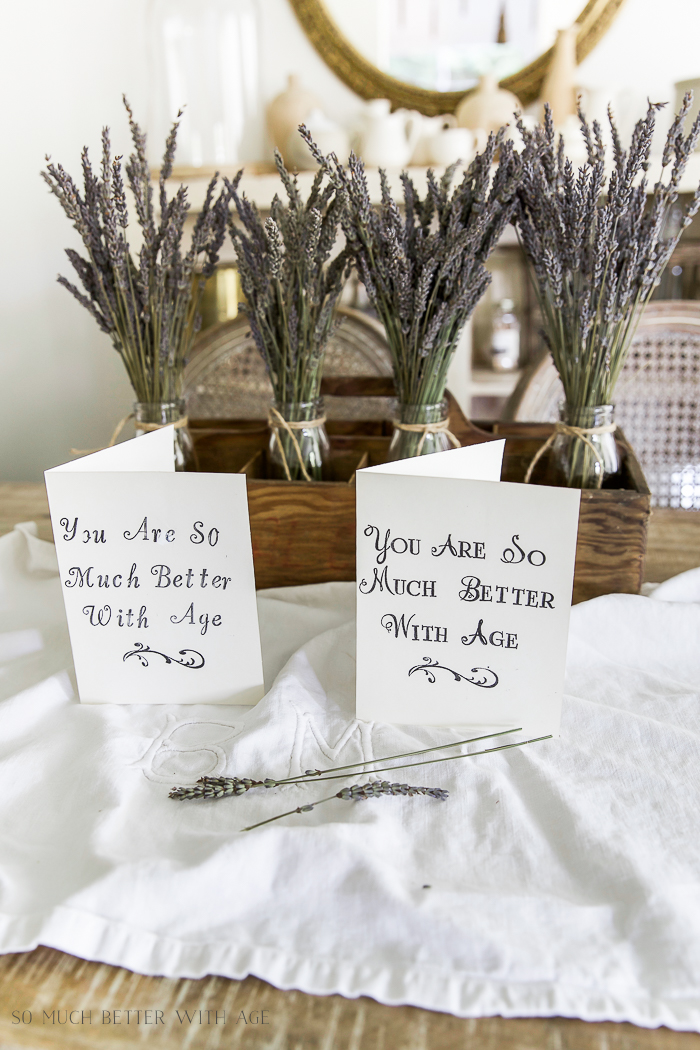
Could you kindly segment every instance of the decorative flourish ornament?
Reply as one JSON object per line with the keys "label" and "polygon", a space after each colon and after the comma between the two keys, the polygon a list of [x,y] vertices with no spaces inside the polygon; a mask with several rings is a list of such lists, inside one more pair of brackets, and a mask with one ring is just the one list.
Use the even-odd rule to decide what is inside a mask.
{"label": "decorative flourish ornament", "polygon": [[188,654],[193,654],[185,659],[179,660],[175,657],[169,656],[156,650],[154,650],[140,642],[136,642],[134,649],[124,654],[123,658],[123,662],[135,655],[143,667],[149,667],[149,662],[145,655],[147,653],[153,656],[159,656],[163,658],[166,664],[174,663],[189,669],[200,669],[205,666],[205,659],[203,655],[196,650],[186,649],[180,650],[178,655],[184,657]]}
{"label": "decorative flourish ornament", "polygon": [[436,680],[433,670],[445,670],[452,675],[456,681],[465,681],[481,688],[493,688],[498,685],[499,679],[496,673],[489,668],[482,668],[478,667],[472,668],[469,674],[465,675],[439,664],[437,660],[432,661],[429,657],[423,657],[424,663],[413,666],[408,672],[408,677],[419,671],[425,671],[430,684],[435,684]]}

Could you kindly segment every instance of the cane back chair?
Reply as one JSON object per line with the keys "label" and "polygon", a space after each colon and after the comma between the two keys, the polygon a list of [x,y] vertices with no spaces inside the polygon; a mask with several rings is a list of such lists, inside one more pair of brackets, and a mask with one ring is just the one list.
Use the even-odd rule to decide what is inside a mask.
{"label": "cane back chair", "polygon": [[[266,419],[272,394],[272,388],[262,359],[254,343],[246,317],[238,317],[206,329],[197,338],[185,374],[184,392],[189,416],[196,419]],[[339,324],[329,341],[325,357],[324,376],[367,376],[392,377],[391,360],[383,325],[358,310],[342,307],[338,311]],[[325,411],[330,419],[385,418],[388,414],[388,401],[382,397],[327,397]]]}
{"label": "cane back chair", "polygon": [[[650,302],[642,316],[615,392],[616,418],[632,446],[646,476],[655,506],[700,510],[700,301],[671,300]],[[503,418],[514,421],[555,421],[558,417],[558,405],[564,395],[552,358],[548,354],[524,373],[504,410]]]}

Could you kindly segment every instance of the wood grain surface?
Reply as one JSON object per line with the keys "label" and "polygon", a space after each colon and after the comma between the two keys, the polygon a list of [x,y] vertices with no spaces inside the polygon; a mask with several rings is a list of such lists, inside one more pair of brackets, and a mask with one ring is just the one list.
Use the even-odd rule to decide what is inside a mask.
{"label": "wood grain surface", "polygon": [[[365,997],[354,1000],[279,990],[252,976],[239,981],[216,977],[194,980],[145,977],[120,968],[90,962],[41,946],[34,951],[0,956],[0,1050],[117,1048],[146,1045],[165,1050],[238,1050],[506,1050],[700,1050],[700,1035],[609,1022],[593,1023],[561,1018],[484,1018],[468,1020],[407,1006],[385,1006]],[[700,513],[657,509],[651,512],[644,579],[656,583],[700,564]],[[21,521],[36,520],[41,538],[52,539],[45,488],[41,484],[0,484],[0,535]],[[255,496],[251,483],[251,498],[258,499],[260,515],[279,514],[269,496]],[[31,1023],[22,1023],[23,1011],[31,1011]],[[164,1024],[155,1024],[155,1010],[161,1011]],[[105,1010],[111,1023],[103,1023]]]}
{"label": "wood grain surface", "polygon": [[43,539],[53,543],[53,536],[45,485],[41,483],[0,483],[0,536],[12,530],[17,523],[27,521],[35,521],[38,527],[38,535]]}
{"label": "wood grain surface", "polygon": [[[252,976],[240,981],[212,977],[196,980],[144,977],[116,967],[86,962],[43,946],[30,953],[0,956],[0,1050],[20,1048],[77,1050],[108,1049],[145,1045],[163,1050],[419,1050],[699,1050],[700,1035],[638,1028],[628,1023],[588,1023],[573,1019],[551,1018],[500,1019],[496,1018],[464,1019],[407,1006],[386,1006],[364,997],[354,1000],[279,990]],[[155,1010],[161,1011],[162,1023],[156,1024]],[[72,1023],[65,1011],[74,1011]]]}
{"label": "wood grain surface", "polygon": [[573,590],[573,604],[607,593],[638,593],[642,583],[650,510],[648,496],[634,491],[589,491],[582,492],[581,497]]}
{"label": "wood grain surface", "polygon": [[661,582],[690,569],[700,566],[700,513],[696,512],[662,508],[653,508],[649,527],[644,575],[645,582]]}

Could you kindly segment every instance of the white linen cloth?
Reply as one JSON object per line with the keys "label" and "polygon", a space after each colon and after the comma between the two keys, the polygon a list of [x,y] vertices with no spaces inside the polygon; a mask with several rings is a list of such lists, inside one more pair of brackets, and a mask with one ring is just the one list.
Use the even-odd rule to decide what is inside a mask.
{"label": "white linen cloth", "polygon": [[[562,738],[497,754],[386,774],[390,780],[448,788],[450,799],[385,797],[361,802],[336,801],[242,835],[243,826],[332,793],[327,786],[288,787],[210,802],[169,801],[171,786],[192,783],[201,775],[283,776],[456,739],[454,731],[356,722],[353,713],[354,585],[341,583],[260,592],[259,606],[268,693],[256,708],[80,705],[72,685],[71,658],[53,549],[24,525],[0,540],[0,950],[11,953],[42,944],[151,975],[185,976],[254,974],[280,987],[405,1003],[466,1016],[563,1015],[700,1031],[700,605],[614,594],[577,606],[572,614]],[[337,786],[369,779],[361,773]]]}

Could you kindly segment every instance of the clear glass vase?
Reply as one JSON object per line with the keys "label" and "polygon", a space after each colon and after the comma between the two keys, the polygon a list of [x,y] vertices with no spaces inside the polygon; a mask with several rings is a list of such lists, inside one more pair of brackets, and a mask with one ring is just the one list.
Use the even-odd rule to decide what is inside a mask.
{"label": "clear glass vase", "polygon": [[159,140],[167,135],[175,113],[183,109],[178,136],[178,163],[205,169],[255,160],[264,154],[264,118],[260,80],[260,14],[256,0],[149,0],[142,6],[149,10],[147,42],[149,72],[151,76],[151,131]]}
{"label": "clear glass vase", "polygon": [[[395,428],[389,448],[388,461],[394,461],[447,450],[454,447],[445,429],[448,417],[448,409],[446,400],[437,403],[420,405],[396,403],[394,409]],[[443,429],[433,431],[422,427],[442,425]],[[402,429],[397,423],[420,428],[413,430]]]}
{"label": "clear glass vase", "polygon": [[584,431],[581,435],[564,431],[557,433],[549,454],[546,483],[567,487],[590,489],[612,486],[620,474],[620,459],[614,433],[614,405],[579,407],[570,407],[563,401],[559,407],[561,424]]}
{"label": "clear glass vase", "polygon": [[[187,418],[184,398],[171,401],[155,402],[136,402],[134,406],[135,428],[137,437]],[[175,427],[175,471],[197,471],[197,462],[192,437],[187,424],[181,425]]]}
{"label": "clear glass vase", "polygon": [[271,432],[268,455],[268,477],[296,481],[321,481],[328,474],[330,463],[330,445],[325,427],[323,399],[319,397],[309,401],[288,403],[273,401],[270,416]]}

